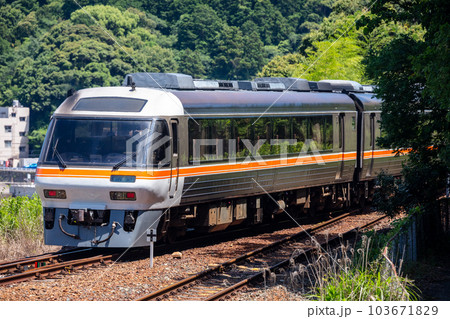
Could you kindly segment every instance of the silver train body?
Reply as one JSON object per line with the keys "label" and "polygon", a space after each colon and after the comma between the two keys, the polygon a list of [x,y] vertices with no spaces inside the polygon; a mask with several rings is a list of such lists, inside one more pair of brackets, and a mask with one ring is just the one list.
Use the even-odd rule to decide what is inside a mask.
{"label": "silver train body", "polygon": [[359,203],[370,196],[373,181],[381,170],[394,175],[400,174],[403,157],[394,155],[391,151],[378,148],[375,141],[379,135],[380,101],[358,84],[350,81],[320,81],[315,83],[302,80],[265,78],[254,81],[195,81],[189,76],[177,74],[135,74],[127,76],[123,86],[86,89],[75,92],[65,100],[53,114],[42,150],[36,174],[36,189],[43,202],[46,245],[93,247],[135,247],[147,245],[147,229],[157,229],[158,238],[173,238],[193,229],[210,232],[221,230],[237,224],[257,224],[274,219],[285,211],[295,214],[312,213],[325,207],[341,207]]}

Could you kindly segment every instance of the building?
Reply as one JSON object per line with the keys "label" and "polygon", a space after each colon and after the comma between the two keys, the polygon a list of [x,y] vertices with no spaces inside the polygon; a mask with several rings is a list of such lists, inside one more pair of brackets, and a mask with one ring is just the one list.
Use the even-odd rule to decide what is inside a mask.
{"label": "building", "polygon": [[0,166],[17,166],[19,158],[23,158],[28,157],[29,151],[28,141],[29,121],[30,109],[21,105],[18,100],[13,100],[13,107],[0,107]]}

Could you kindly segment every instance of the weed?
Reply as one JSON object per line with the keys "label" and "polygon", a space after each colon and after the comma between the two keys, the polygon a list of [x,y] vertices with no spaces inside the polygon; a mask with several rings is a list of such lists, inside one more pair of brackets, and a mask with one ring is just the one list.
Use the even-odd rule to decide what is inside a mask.
{"label": "weed", "polygon": [[[314,262],[309,265],[309,269],[315,279],[312,283],[312,289],[308,296],[310,299],[328,301],[335,300],[372,301],[417,300],[417,295],[414,286],[411,281],[398,275],[401,269],[397,269],[388,257],[387,253],[387,249],[380,253],[379,246],[379,241],[375,235],[375,245],[372,245],[372,237],[363,236],[358,247],[354,249],[347,245],[342,245],[338,248],[330,252],[318,254]],[[377,247],[374,250],[372,246]]]}
{"label": "weed", "polygon": [[20,257],[32,254],[41,253],[53,248],[44,246],[43,237],[42,205],[39,197],[35,194],[31,198],[24,196],[2,198],[0,202],[0,259],[7,259]]}
{"label": "weed", "polygon": [[[409,279],[401,276],[401,264],[397,267],[391,262],[387,250],[381,251],[389,235],[380,236],[371,232],[370,236],[364,235],[355,247],[347,243],[342,243],[339,247],[325,251],[319,249],[310,257],[302,250],[295,251],[292,255],[289,266],[275,274],[266,273],[265,278],[272,280],[265,280],[265,284],[271,284],[282,283],[285,288],[294,293],[300,293],[310,300],[333,301],[379,301],[402,301],[418,299],[418,290]],[[296,264],[295,261],[297,257],[304,254],[307,263]]]}

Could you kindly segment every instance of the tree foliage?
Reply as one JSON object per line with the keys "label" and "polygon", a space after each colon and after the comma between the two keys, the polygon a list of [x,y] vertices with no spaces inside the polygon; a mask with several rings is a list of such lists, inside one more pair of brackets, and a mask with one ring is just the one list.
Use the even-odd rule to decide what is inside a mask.
{"label": "tree foliage", "polygon": [[[415,51],[417,55],[404,63],[428,65],[416,73],[433,85],[425,88],[424,92],[443,103],[448,100],[448,90],[442,89],[448,73],[448,24],[442,23],[440,28],[422,11],[428,8],[425,4],[437,2],[433,0],[409,0],[383,7],[387,0],[376,4],[373,13],[362,14],[372,2],[368,0],[234,0],[230,1],[208,0],[157,0],[153,1],[121,0],[80,0],[76,1],[48,0],[0,0],[0,103],[9,106],[14,98],[31,107],[31,128],[35,131],[32,142],[37,146],[42,135],[38,130],[48,124],[49,115],[64,100],[67,90],[96,86],[119,85],[126,73],[143,71],[156,72],[184,72],[197,78],[250,79],[256,76],[299,76],[312,80],[336,78],[360,81],[377,80],[377,75],[363,69],[363,58],[367,59],[370,69],[377,69],[377,62],[366,57],[382,52],[392,37],[415,35],[415,42],[428,41],[423,32],[433,25],[434,44]],[[373,27],[359,28],[353,23],[362,17]],[[418,128],[412,117],[410,131]],[[419,11],[409,14],[411,7]]]}
{"label": "tree foliage", "polygon": [[438,210],[436,200],[443,190],[450,172],[449,149],[450,128],[449,87],[449,22],[447,16],[449,6],[448,2],[439,0],[410,0],[404,1],[390,0],[380,0],[373,8],[371,14],[366,16],[362,23],[369,33],[389,23],[419,26],[421,31],[417,32],[418,27],[411,27],[408,32],[401,32],[390,37],[389,41],[380,41],[377,46],[371,48],[366,59],[368,74],[378,86],[378,96],[383,99],[382,112],[382,124],[383,136],[378,141],[382,146],[399,150],[410,149],[408,162],[403,171],[404,177],[403,188],[409,196],[409,202],[425,208],[425,211],[434,212]]}
{"label": "tree foliage", "polygon": [[[319,24],[310,28],[310,32],[302,37],[297,51],[294,55],[288,54],[282,57],[276,56],[263,68],[259,75],[264,76],[272,76],[284,74],[284,76],[299,77],[315,81],[323,79],[337,79],[352,80],[362,82],[368,82],[362,61],[365,54],[366,54],[368,45],[371,41],[371,37],[366,35],[355,26],[355,21],[361,17],[367,1],[350,1],[342,0],[333,3],[334,11]],[[277,64],[281,69],[277,70]]]}
{"label": "tree foliage", "polygon": [[0,0],[0,73],[3,77],[0,86],[0,104],[9,106],[13,99],[18,99],[26,106],[31,107],[31,129],[37,129],[47,124],[50,114],[63,100],[68,89],[77,89],[94,86],[119,85],[126,73],[142,71],[157,72],[184,72],[199,77],[214,77],[224,79],[247,79],[253,77],[274,56],[294,52],[302,35],[309,30],[302,25],[310,21],[318,23],[331,12],[331,0],[285,0],[281,1],[259,0],[208,1],[204,0],[157,0],[148,2],[116,0],[80,0],[76,1],[48,0]]}
{"label": "tree foliage", "polygon": [[[144,13],[134,9],[122,11],[110,6],[96,5],[83,8],[73,12],[68,20],[64,20],[55,24],[45,33],[37,37],[23,38],[21,45],[10,49],[1,56],[0,69],[4,80],[0,85],[0,100],[5,104],[17,98],[22,104],[31,107],[32,129],[38,129],[48,123],[49,116],[64,99],[68,90],[97,86],[105,86],[120,85],[125,73],[143,71],[156,72],[177,72],[177,63],[173,51],[160,45],[171,42],[156,29],[157,23]],[[42,138],[41,134],[30,135],[34,138]]]}

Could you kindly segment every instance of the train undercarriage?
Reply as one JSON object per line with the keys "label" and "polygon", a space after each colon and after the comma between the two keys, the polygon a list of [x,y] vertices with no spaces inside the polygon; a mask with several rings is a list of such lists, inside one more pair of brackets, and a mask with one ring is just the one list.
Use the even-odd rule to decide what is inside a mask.
{"label": "train undercarriage", "polygon": [[220,231],[239,225],[244,226],[273,223],[283,219],[297,219],[314,216],[325,212],[329,212],[352,207],[362,207],[372,200],[374,189],[374,181],[367,181],[355,184],[351,183],[334,184],[334,185],[291,190],[269,194],[265,194],[243,198],[235,198],[217,201],[170,208],[162,216],[158,226],[158,234],[159,240],[173,241],[177,238],[184,236],[189,231],[193,231],[205,233]]}

